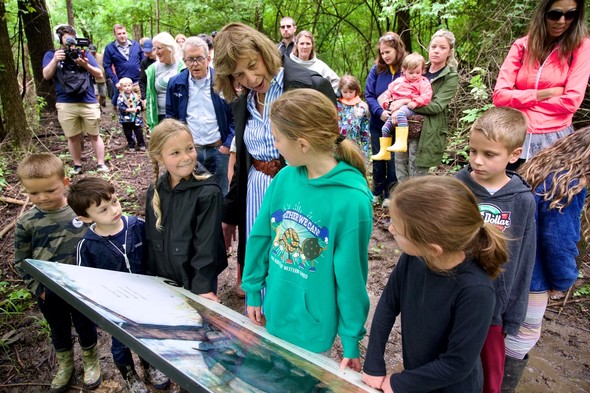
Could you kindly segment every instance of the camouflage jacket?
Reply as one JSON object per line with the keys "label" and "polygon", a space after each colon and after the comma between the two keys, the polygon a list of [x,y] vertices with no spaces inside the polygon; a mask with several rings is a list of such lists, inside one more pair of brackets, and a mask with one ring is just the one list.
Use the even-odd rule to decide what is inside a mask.
{"label": "camouflage jacket", "polygon": [[30,291],[37,295],[41,293],[40,283],[22,269],[21,265],[24,260],[29,258],[75,265],[76,261],[76,246],[87,230],[87,226],[77,219],[75,214],[69,206],[53,211],[44,211],[35,207],[23,214],[18,220],[15,232],[15,267]]}

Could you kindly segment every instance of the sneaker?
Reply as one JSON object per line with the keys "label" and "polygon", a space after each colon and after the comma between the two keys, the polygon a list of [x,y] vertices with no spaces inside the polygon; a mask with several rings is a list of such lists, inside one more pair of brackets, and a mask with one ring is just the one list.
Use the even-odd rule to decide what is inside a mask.
{"label": "sneaker", "polygon": [[385,198],[382,203],[382,208],[384,209],[388,209],[390,205],[390,200],[389,198]]}
{"label": "sneaker", "polygon": [[373,205],[378,205],[380,201],[380,198],[377,196],[373,195],[373,202],[372,200]]}
{"label": "sneaker", "polygon": [[151,385],[157,390],[162,390],[167,388],[170,384],[170,379],[163,373],[157,369],[150,365],[146,370],[147,378]]}
{"label": "sneaker", "polygon": [[104,164],[98,164],[96,168],[96,172],[107,173],[111,172],[110,171],[108,167]]}
{"label": "sneaker", "polygon": [[83,170],[81,165],[74,165],[70,170],[70,175],[78,175],[83,173]]}
{"label": "sneaker", "polygon": [[135,151],[141,152],[145,152],[146,151],[146,147],[144,146],[137,146],[135,149]]}
{"label": "sneaker", "polygon": [[131,393],[150,393],[147,387],[134,370],[132,370],[127,374],[127,378],[125,379],[128,391]]}

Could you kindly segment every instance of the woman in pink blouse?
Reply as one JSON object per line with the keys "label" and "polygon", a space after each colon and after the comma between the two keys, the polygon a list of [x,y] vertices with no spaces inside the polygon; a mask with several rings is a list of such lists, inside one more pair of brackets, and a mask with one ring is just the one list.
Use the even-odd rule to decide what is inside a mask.
{"label": "woman in pink blouse", "polygon": [[515,41],[501,67],[493,95],[493,101],[496,106],[507,106],[520,110],[527,118],[528,130],[521,157],[516,166],[529,159],[541,150],[551,145],[557,140],[573,132],[572,119],[583,100],[590,73],[590,41],[585,20],[584,0],[541,0],[532,17],[527,35]]}

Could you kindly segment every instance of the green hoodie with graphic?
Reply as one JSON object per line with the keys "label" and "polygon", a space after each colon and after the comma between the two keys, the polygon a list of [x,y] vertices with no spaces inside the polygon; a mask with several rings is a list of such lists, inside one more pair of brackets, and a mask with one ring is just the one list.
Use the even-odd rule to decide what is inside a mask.
{"label": "green hoodie with graphic", "polygon": [[308,179],[306,167],[285,167],[276,176],[267,190],[258,216],[248,239],[242,287],[246,292],[249,306],[262,306],[260,290],[265,287],[264,310],[268,332],[282,339],[314,352],[324,352],[332,347],[336,334],[341,338],[346,358],[359,358],[359,342],[365,335],[365,323],[369,307],[369,300],[366,288],[368,269],[368,247],[372,226],[372,194],[361,172],[344,162],[339,162],[335,168],[320,178]]}

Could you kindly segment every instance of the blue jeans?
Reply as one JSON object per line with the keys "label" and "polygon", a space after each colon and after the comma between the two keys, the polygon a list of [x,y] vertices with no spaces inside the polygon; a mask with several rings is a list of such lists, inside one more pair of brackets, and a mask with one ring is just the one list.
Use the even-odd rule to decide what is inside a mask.
{"label": "blue jeans", "polygon": [[[393,184],[397,183],[394,160],[393,158],[389,161],[372,161],[373,173],[373,195],[379,197],[389,198],[389,190]],[[376,154],[379,152],[380,148],[379,138],[382,137],[381,129],[375,130],[371,129],[371,144],[372,154]]]}
{"label": "blue jeans", "polygon": [[204,166],[210,173],[214,175],[217,183],[220,187],[224,196],[228,193],[228,179],[227,174],[228,170],[229,154],[224,154],[218,151],[219,147],[197,147],[198,162]]}
{"label": "blue jeans", "polygon": [[111,352],[113,357],[114,363],[118,366],[133,366],[133,361],[132,354],[129,348],[127,347],[117,339],[113,335],[112,337]]}

